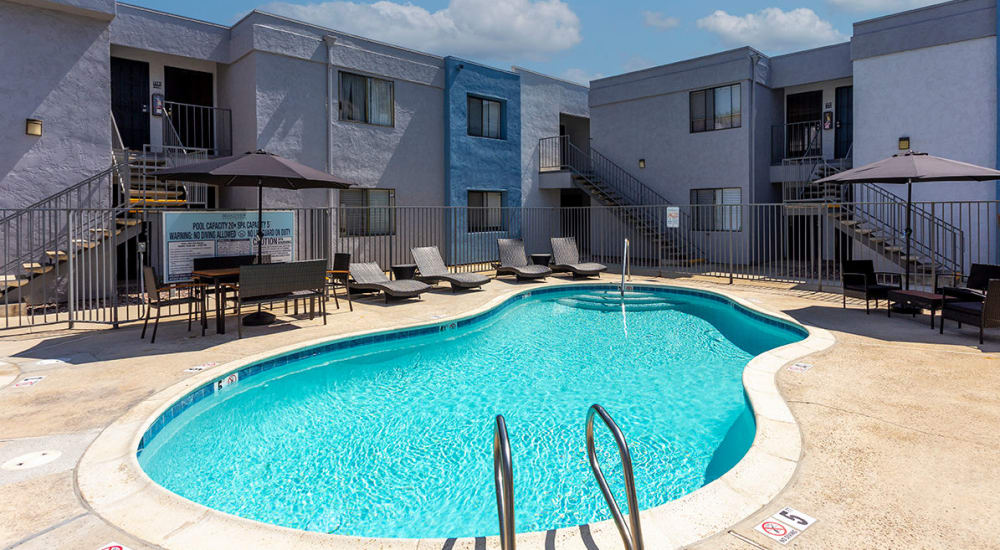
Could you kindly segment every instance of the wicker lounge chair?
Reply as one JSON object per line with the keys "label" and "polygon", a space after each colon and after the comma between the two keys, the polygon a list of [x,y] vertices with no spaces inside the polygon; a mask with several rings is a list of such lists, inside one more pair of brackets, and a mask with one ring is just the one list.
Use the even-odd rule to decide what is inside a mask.
{"label": "wicker lounge chair", "polygon": [[452,290],[478,288],[489,282],[489,278],[483,275],[475,273],[453,273],[449,272],[437,247],[418,247],[410,250],[419,270],[418,280],[430,284],[434,284],[442,281],[450,283]]}
{"label": "wicker lounge chair", "polygon": [[498,239],[498,245],[500,260],[496,273],[497,277],[504,275],[515,275],[518,281],[528,279],[541,279],[551,274],[552,270],[545,266],[529,264],[522,241],[515,239]]}
{"label": "wicker lounge chair", "polygon": [[987,284],[985,298],[979,301],[962,301],[945,299],[941,312],[940,334],[943,334],[944,326],[944,320],[948,319],[957,321],[960,329],[963,322],[979,327],[979,343],[984,344],[983,334],[984,328],[991,328],[1000,327],[1000,279],[990,279]]}
{"label": "wicker lounge chair", "polygon": [[[866,306],[866,314],[869,314],[869,301],[874,299],[878,309],[878,299],[885,299],[888,308],[888,291],[901,289],[900,281],[902,276],[898,273],[876,272],[872,260],[849,260],[843,262],[842,271],[843,307],[846,308],[846,298],[850,296],[865,300]],[[885,284],[879,280],[890,281]]]}
{"label": "wicker lounge chair", "polygon": [[574,278],[583,277],[595,276],[607,269],[607,266],[598,263],[586,262],[587,263],[580,262],[578,247],[574,237],[564,237],[560,238],[551,238],[550,240],[553,252],[553,263],[552,270],[555,272],[571,272]]}
{"label": "wicker lounge chair", "polygon": [[351,263],[349,269],[352,280],[349,284],[349,291],[356,289],[382,291],[385,297],[387,304],[390,297],[401,298],[417,297],[431,288],[426,283],[415,280],[389,280],[380,266],[376,263]]}

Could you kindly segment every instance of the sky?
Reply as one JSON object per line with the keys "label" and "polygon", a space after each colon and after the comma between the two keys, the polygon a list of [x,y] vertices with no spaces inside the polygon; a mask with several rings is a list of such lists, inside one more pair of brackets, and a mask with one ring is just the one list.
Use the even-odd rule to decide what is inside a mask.
{"label": "sky", "polygon": [[134,4],[229,26],[253,8],[394,44],[441,55],[452,55],[506,69],[514,65],[582,83],[595,79],[749,45],[771,56],[849,40],[853,22],[935,3],[937,0],[731,0],[690,1],[638,0],[391,0],[365,1],[290,0],[258,2],[247,0],[127,0]]}

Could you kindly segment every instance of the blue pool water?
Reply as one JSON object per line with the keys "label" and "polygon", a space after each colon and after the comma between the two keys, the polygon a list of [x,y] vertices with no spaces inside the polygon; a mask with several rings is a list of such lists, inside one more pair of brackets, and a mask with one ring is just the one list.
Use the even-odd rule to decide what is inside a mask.
{"label": "blue pool water", "polygon": [[[650,508],[687,494],[729,470],[745,453],[753,440],[754,424],[741,384],[742,367],[756,354],[803,338],[802,330],[753,315],[717,297],[649,288],[630,293],[626,307],[605,287],[590,286],[543,292],[505,304],[497,314],[423,335],[313,353],[204,395],[146,438],[138,460],[152,479],[173,492],[210,507],[255,520],[312,531],[383,537],[456,537],[498,534],[492,471],[493,416],[505,415],[512,447],[518,532],[573,526],[610,518],[588,466],[584,435],[584,418],[591,403],[601,403],[618,423],[631,446],[640,507]],[[599,428],[598,447],[604,471],[617,494],[622,495],[620,462],[608,433]]]}

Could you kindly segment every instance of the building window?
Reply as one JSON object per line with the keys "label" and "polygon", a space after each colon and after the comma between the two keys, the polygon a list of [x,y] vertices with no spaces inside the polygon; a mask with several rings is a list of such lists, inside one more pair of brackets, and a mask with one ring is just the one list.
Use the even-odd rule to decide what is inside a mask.
{"label": "building window", "polygon": [[690,193],[691,199],[693,228],[697,231],[741,231],[742,217],[741,201],[742,197],[741,188],[710,188],[708,189],[692,189]]}
{"label": "building window", "polygon": [[394,87],[392,81],[344,72],[340,72],[340,95],[339,102],[340,120],[358,122],[383,126],[394,126]]}
{"label": "building window", "polygon": [[340,191],[340,236],[370,236],[391,235],[395,233],[395,197],[393,189],[351,189]]}
{"label": "building window", "polygon": [[737,128],[741,126],[741,84],[730,85],[690,92],[690,132],[692,133],[732,128]]}
{"label": "building window", "polygon": [[502,139],[502,107],[501,102],[468,95],[467,103],[468,107],[468,135],[498,139]]}
{"label": "building window", "polygon": [[502,203],[503,205],[503,193],[498,191],[468,191],[468,233],[483,232],[504,231]]}

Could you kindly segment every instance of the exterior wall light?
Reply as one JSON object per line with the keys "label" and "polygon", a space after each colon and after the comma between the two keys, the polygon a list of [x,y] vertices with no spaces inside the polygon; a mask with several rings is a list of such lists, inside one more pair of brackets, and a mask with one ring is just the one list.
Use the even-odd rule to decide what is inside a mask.
{"label": "exterior wall light", "polygon": [[910,139],[907,135],[898,139],[898,149],[902,151],[910,149]]}
{"label": "exterior wall light", "polygon": [[644,158],[643,159],[639,159],[638,164],[640,169],[644,169],[646,166],[646,162]]}
{"label": "exterior wall light", "polygon": [[26,119],[26,127],[25,131],[27,135],[34,136],[42,136],[42,120],[29,118],[30,119]]}

